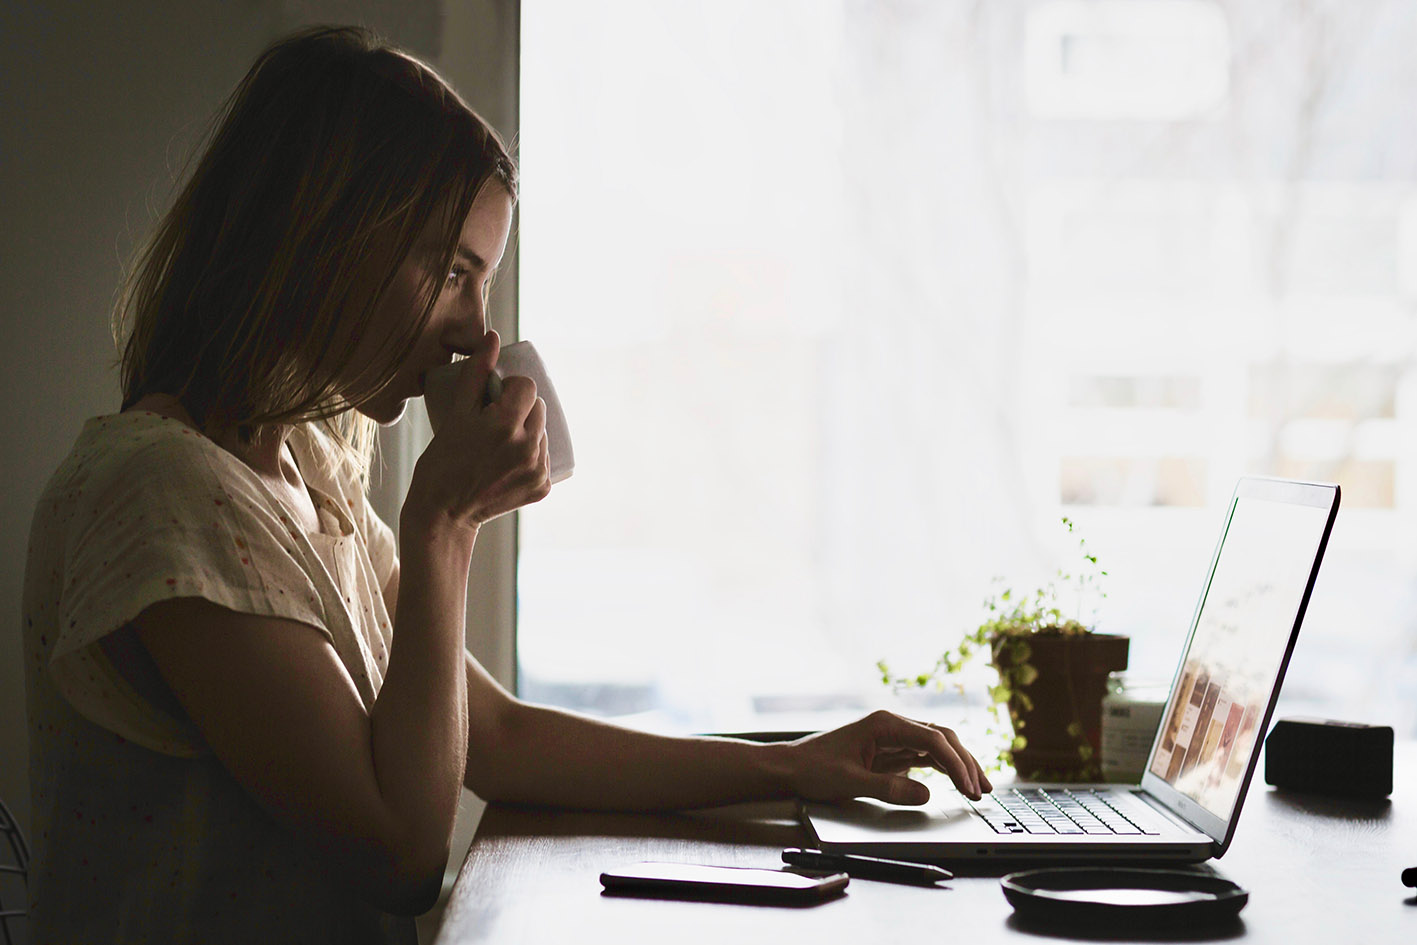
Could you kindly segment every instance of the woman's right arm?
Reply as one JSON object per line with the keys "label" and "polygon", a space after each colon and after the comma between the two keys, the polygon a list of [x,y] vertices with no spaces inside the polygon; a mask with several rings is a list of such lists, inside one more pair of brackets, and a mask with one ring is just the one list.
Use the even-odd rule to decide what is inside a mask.
{"label": "woman's right arm", "polygon": [[371,712],[365,710],[352,679],[323,632],[302,623],[233,612],[201,599],[178,599],[151,606],[137,620],[137,633],[168,684],[223,766],[271,815],[307,844],[365,900],[386,911],[411,915],[427,910],[436,899],[447,859],[466,744],[460,705],[465,686],[437,669],[449,661],[461,672],[462,612],[472,539],[455,533],[404,542],[421,548],[412,554],[440,562],[435,574],[410,567],[408,595],[409,606],[396,619],[386,678]]}
{"label": "woman's right arm", "polygon": [[[223,765],[260,804],[313,848],[367,900],[386,911],[415,914],[431,907],[439,892],[466,765],[467,736],[464,619],[468,566],[481,522],[544,496],[549,489],[543,406],[529,380],[510,378],[498,403],[484,408],[471,396],[459,417],[452,413],[418,464],[400,520],[400,585],[386,674],[372,711],[365,711],[354,683],[325,636],[315,628],[295,621],[237,613],[199,599],[177,599],[150,606],[136,622],[137,632],[166,681]],[[464,372],[468,390],[480,390],[487,372],[475,367]]]}

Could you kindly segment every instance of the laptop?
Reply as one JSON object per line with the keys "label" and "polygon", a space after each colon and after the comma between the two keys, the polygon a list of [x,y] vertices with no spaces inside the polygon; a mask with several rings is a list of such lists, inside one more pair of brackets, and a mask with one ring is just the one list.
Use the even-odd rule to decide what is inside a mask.
{"label": "laptop", "polygon": [[1060,861],[1116,860],[1196,862],[1223,855],[1230,842],[1258,759],[1257,745],[1268,726],[1339,506],[1338,485],[1244,477],[1233,493],[1140,784],[1002,784],[976,803],[953,790],[936,789],[928,806],[907,808],[864,798],[840,804],[803,803],[799,810],[816,846],[822,850],[928,862],[997,860]]}

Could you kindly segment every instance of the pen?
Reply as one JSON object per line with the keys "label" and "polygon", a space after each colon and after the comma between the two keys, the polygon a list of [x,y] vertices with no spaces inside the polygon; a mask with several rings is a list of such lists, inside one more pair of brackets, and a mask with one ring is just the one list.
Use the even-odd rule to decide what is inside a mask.
{"label": "pen", "polygon": [[783,851],[782,860],[788,864],[806,868],[844,872],[853,877],[905,883],[928,884],[953,878],[953,873],[937,866],[850,854],[828,853],[820,851],[791,848]]}

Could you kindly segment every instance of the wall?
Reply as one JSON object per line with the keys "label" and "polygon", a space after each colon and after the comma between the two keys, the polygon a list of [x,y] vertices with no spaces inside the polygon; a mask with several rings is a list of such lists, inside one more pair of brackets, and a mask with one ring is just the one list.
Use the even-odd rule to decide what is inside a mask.
{"label": "wall", "polygon": [[[167,202],[188,150],[215,110],[267,42],[303,22],[362,22],[441,67],[469,101],[502,129],[516,127],[516,3],[498,0],[424,0],[365,2],[154,0],[142,3],[62,2],[0,5],[0,60],[7,64],[0,92],[0,201],[6,224],[0,231],[0,339],[4,492],[0,499],[0,673],[0,793],[27,830],[29,821],[24,690],[18,622],[29,521],[35,500],[87,417],[117,409],[118,381],[108,319],[123,260]],[[504,681],[511,681],[511,554],[514,528],[509,517],[481,541],[469,613],[484,627],[501,627],[471,640],[472,647]],[[378,497],[385,517],[396,521],[399,490],[408,470],[393,465]],[[397,428],[384,437],[388,460],[416,455],[416,438]],[[511,292],[504,292],[493,318],[505,338],[515,336]],[[465,804],[453,866],[460,860],[478,807]]]}

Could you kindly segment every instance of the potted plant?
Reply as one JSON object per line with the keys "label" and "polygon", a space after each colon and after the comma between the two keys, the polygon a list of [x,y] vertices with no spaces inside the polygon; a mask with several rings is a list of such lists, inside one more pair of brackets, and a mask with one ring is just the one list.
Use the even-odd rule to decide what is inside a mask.
{"label": "potted plant", "polygon": [[[1012,765],[1024,780],[1100,781],[1101,706],[1109,674],[1127,668],[1129,637],[1097,633],[1082,619],[1089,602],[1103,598],[1099,579],[1106,576],[1082,539],[1077,540],[1082,566],[1075,575],[1059,569],[1056,579],[1024,595],[1004,585],[984,600],[986,619],[941,655],[930,671],[911,677],[895,677],[883,660],[878,665],[885,683],[897,688],[942,687],[946,679],[961,672],[972,658],[986,649],[999,681],[989,689],[991,715],[999,723],[1001,710],[1007,709],[1012,734],[998,753],[998,765]],[[1062,523],[1072,535],[1074,522],[1064,516]],[[1064,589],[1076,607],[1064,607]]]}

